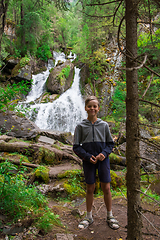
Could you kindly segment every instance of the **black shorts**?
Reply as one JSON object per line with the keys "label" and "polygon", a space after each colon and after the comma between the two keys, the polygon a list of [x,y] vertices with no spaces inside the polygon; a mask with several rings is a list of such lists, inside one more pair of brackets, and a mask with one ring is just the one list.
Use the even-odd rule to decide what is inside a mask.
{"label": "black shorts", "polygon": [[96,181],[96,169],[98,169],[98,174],[100,182],[108,183],[111,182],[110,171],[110,164],[109,159],[108,157],[103,160],[104,161],[99,161],[95,164],[91,164],[93,163],[87,161],[83,161],[83,166],[85,181],[88,184],[94,184]]}

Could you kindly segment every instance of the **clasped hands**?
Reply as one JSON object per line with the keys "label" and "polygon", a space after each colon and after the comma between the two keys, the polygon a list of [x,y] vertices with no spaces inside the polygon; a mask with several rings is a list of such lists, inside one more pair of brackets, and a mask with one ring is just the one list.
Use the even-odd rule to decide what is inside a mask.
{"label": "clasped hands", "polygon": [[105,157],[101,152],[100,154],[96,156],[96,157],[92,155],[91,159],[90,157],[90,162],[94,164],[96,164],[98,160],[101,161],[102,161],[106,158]]}

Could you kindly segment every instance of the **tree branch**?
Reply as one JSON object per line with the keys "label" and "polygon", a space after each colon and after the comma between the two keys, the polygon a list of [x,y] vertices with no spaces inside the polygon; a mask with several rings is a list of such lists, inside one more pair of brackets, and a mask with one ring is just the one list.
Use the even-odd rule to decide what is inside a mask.
{"label": "tree branch", "polygon": [[154,142],[152,140],[152,142],[147,138],[140,137],[139,139],[144,142],[151,146],[156,148],[160,150],[160,146]]}
{"label": "tree branch", "polygon": [[148,103],[155,106],[160,108],[160,105],[154,103],[143,99],[139,99],[139,101]]}
{"label": "tree branch", "polygon": [[[147,22],[137,21],[137,23],[144,24],[150,24],[150,22]],[[160,23],[151,22],[152,25],[160,25]]]}
{"label": "tree branch", "polygon": [[114,16],[114,14],[112,15],[100,16],[94,15],[90,15],[84,12],[85,11],[79,11],[81,12],[87,16],[89,17],[98,18],[107,18],[108,17],[109,18]]}
{"label": "tree branch", "polygon": [[156,162],[155,161],[144,157],[140,157],[140,158],[152,163],[153,163],[159,167],[160,167],[160,164]]}
{"label": "tree branch", "polygon": [[121,0],[119,4],[114,13],[113,21],[113,25],[114,27],[114,22],[116,14],[119,8],[124,0]]}
{"label": "tree branch", "polygon": [[139,125],[147,126],[148,127],[160,129],[160,127],[158,126],[151,125],[147,124],[139,123]]}
{"label": "tree branch", "polygon": [[149,83],[143,95],[142,94],[142,99],[143,99],[147,92],[150,86],[153,79],[153,72],[152,75],[151,75]]}
{"label": "tree branch", "polygon": [[103,3],[90,4],[86,4],[86,6],[98,6],[107,5],[113,3],[119,2],[123,0],[116,0],[114,1]]}
{"label": "tree branch", "polygon": [[142,213],[140,213],[142,212],[138,210],[138,211],[149,223],[156,231],[160,237],[160,232],[157,230],[153,224],[153,223],[150,222],[146,216]]}
{"label": "tree branch", "polygon": [[155,171],[157,172],[146,172],[141,174],[141,176],[145,175],[158,174],[160,173],[160,171]]}
{"label": "tree branch", "polygon": [[[160,74],[156,73],[155,71],[151,69],[147,66],[144,64],[143,67],[144,67],[152,73],[154,73],[156,76],[160,77]],[[142,63],[140,61],[136,60],[138,63]]]}
{"label": "tree branch", "polygon": [[[121,26],[125,18],[125,16],[122,17],[124,18],[122,18],[118,27],[117,40],[119,51],[127,57],[128,57],[134,61],[135,61],[140,64],[142,64],[141,62],[136,59],[138,58],[134,59],[131,55],[125,54],[127,53],[123,51],[121,45],[120,44],[120,40],[119,39]],[[144,67],[152,73],[159,77],[160,77],[160,74],[159,74],[153,70],[149,68],[149,67],[144,64],[143,63],[143,68]]]}
{"label": "tree branch", "polygon": [[[121,70],[130,71],[137,70],[143,67],[147,59],[147,55],[145,55],[144,59],[140,66],[135,67],[131,68],[120,68]],[[119,69],[118,67],[117,69]]]}
{"label": "tree branch", "polygon": [[160,202],[146,194],[140,190],[138,189],[135,190],[146,196],[154,201],[158,204],[160,204]]}

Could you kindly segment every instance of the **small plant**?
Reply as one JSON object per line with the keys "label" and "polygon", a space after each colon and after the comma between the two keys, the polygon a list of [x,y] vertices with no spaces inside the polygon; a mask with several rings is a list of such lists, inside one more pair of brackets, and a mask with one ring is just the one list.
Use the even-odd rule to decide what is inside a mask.
{"label": "small plant", "polygon": [[38,218],[38,222],[36,223],[36,227],[40,228],[38,229],[43,229],[46,234],[47,232],[52,230],[51,229],[55,226],[62,226],[61,222],[59,218],[59,215],[55,215],[54,213],[50,212],[50,209],[48,208],[45,209],[46,212],[44,214],[41,210],[40,213],[41,216]]}
{"label": "small plant", "polygon": [[55,225],[62,226],[58,217],[58,215],[54,215],[54,213],[52,213],[50,208],[48,208],[47,203],[48,203],[45,197],[37,190],[35,186],[26,186],[25,183],[24,173],[26,172],[26,169],[21,166],[20,170],[18,167],[7,161],[0,163],[0,200],[1,198],[0,205],[0,212],[7,215],[12,221],[16,222],[28,216],[30,217],[33,216],[36,226],[45,231],[46,232],[50,230]]}
{"label": "small plant", "polygon": [[47,58],[52,58],[52,54],[51,54],[49,46],[46,44],[44,44],[38,48],[37,51],[36,56],[41,59],[41,60],[46,61],[49,59]]}
{"label": "small plant", "polygon": [[81,170],[69,170],[65,172],[65,173],[57,175],[59,176],[57,177],[61,179],[63,178],[67,178],[64,182],[63,186],[67,192],[68,194],[69,200],[71,197],[71,199],[77,196],[84,196],[85,194],[83,179],[82,172]]}
{"label": "small plant", "polygon": [[22,94],[27,94],[28,90],[29,92],[29,87],[28,82],[21,81],[23,82],[16,84],[14,83],[11,87],[9,84],[4,88],[0,87],[0,109],[4,111],[9,110],[14,110],[16,108],[17,104],[18,101],[22,98]]}
{"label": "small plant", "polygon": [[6,124],[7,120],[4,120],[4,124],[3,125],[0,129],[0,135],[6,135],[13,130],[14,126],[12,126],[10,130],[7,130],[6,128]]}
{"label": "small plant", "polygon": [[49,182],[49,169],[43,166],[39,166],[35,171],[35,175],[38,180],[39,178],[39,180],[44,182],[47,183]]}
{"label": "small plant", "polygon": [[61,86],[63,86],[65,82],[65,81],[68,77],[70,72],[70,67],[68,64],[68,66],[62,69],[62,70],[57,77],[60,82]]}

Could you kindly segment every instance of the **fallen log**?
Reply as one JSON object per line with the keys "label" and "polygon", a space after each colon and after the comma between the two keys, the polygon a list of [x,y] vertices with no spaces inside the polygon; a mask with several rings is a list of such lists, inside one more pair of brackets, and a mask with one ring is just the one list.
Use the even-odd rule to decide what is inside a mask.
{"label": "fallen log", "polygon": [[6,142],[2,140],[0,142],[0,152],[16,152],[21,153],[30,157],[38,164],[43,163],[51,165],[58,164],[63,160],[65,159],[72,160],[81,165],[82,164],[82,160],[74,155],[64,151],[58,149],[53,147],[46,144],[36,143],[38,144],[33,144],[25,142]]}
{"label": "fallen log", "polygon": [[41,165],[35,164],[33,164],[25,162],[21,162],[20,160],[16,160],[12,159],[5,157],[7,158],[1,157],[0,158],[0,162],[8,160],[10,162],[16,165],[20,165],[32,168],[37,168]]}
{"label": "fallen log", "polygon": [[126,157],[124,157],[117,155],[113,153],[112,152],[109,156],[110,162],[111,164],[115,164],[123,166],[126,166]]}

